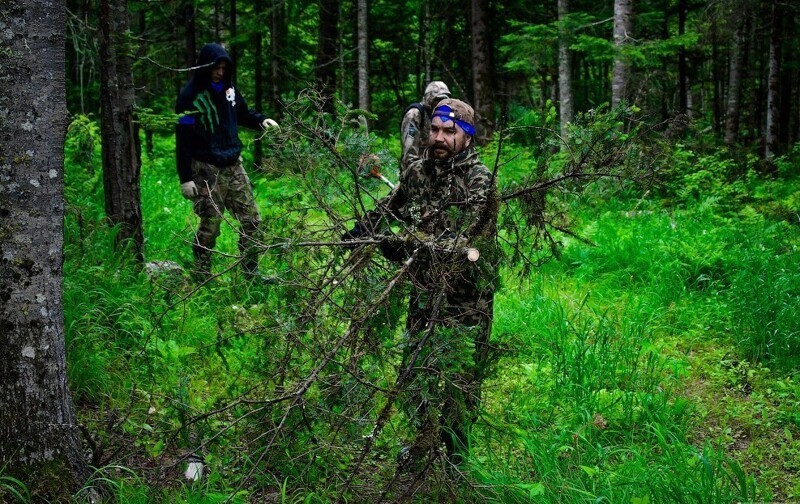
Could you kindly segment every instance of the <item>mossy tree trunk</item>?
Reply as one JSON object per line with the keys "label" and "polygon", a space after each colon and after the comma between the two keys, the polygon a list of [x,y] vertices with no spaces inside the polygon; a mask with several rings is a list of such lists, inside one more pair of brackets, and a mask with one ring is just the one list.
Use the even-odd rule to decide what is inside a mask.
{"label": "mossy tree trunk", "polygon": [[81,450],[74,408],[67,385],[66,356],[62,300],[64,143],[67,121],[65,102],[65,5],[63,1],[22,0],[5,4],[2,19],[4,26],[4,50],[0,52],[0,118],[0,258],[0,432],[0,473],[21,479],[31,492],[33,501],[66,501],[72,492],[88,478],[88,467]]}

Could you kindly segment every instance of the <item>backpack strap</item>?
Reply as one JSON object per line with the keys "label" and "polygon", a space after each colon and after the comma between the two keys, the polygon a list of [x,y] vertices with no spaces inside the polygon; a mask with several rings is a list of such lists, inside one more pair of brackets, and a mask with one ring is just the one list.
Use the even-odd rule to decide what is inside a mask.
{"label": "backpack strap", "polygon": [[424,118],[428,116],[428,115],[427,111],[422,103],[416,102],[411,104],[404,110],[402,117],[405,117],[406,113],[411,110],[413,109],[417,109],[420,113],[423,119]]}

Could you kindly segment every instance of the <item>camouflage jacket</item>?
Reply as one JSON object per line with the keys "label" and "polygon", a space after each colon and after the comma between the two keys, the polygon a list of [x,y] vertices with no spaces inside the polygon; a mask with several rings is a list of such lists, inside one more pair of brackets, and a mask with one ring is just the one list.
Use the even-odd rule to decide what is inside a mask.
{"label": "camouflage jacket", "polygon": [[[482,258],[468,268],[471,272],[466,274],[467,283],[475,284],[480,276],[486,281],[481,284],[494,286],[496,273],[496,224],[499,202],[499,198],[493,178],[486,166],[482,164],[476,151],[470,148],[450,159],[441,161],[427,157],[413,162],[401,175],[400,182],[388,196],[378,201],[375,210],[368,213],[366,221],[374,225],[381,221],[400,221],[408,226],[401,234],[423,241],[435,242],[444,248],[459,249],[465,247],[478,248]],[[459,257],[457,263],[467,263],[463,257]]]}

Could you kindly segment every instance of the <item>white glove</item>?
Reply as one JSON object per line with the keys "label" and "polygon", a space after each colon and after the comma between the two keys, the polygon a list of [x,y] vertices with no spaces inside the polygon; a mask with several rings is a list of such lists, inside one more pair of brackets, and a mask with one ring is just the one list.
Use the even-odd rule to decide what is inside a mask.
{"label": "white glove", "polygon": [[272,119],[267,118],[263,121],[261,125],[264,130],[269,130],[267,129],[275,128],[280,129],[280,128],[277,122]]}
{"label": "white glove", "polygon": [[199,192],[196,185],[194,181],[189,181],[181,184],[181,191],[184,198],[188,199],[192,199],[198,196]]}

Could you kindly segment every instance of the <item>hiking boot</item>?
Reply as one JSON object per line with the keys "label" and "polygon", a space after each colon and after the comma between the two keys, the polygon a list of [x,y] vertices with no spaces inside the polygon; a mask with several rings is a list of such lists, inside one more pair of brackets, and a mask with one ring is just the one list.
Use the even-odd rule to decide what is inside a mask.
{"label": "hiking boot", "polygon": [[193,246],[193,254],[195,258],[195,267],[192,273],[193,279],[198,283],[204,283],[212,278],[211,269],[212,258],[210,250],[196,243]]}

